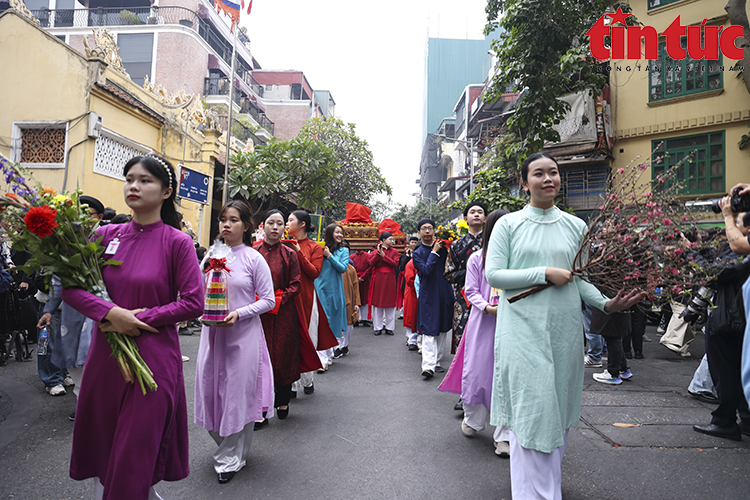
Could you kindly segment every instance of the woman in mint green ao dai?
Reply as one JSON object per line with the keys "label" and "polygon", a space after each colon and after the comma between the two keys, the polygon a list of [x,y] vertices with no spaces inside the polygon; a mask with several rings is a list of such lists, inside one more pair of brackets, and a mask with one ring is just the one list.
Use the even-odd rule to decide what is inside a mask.
{"label": "woman in mint green ao dai", "polygon": [[[561,464],[569,429],[575,427],[579,421],[584,369],[582,359],[583,347],[581,299],[606,313],[623,310],[644,299],[645,293],[620,291],[614,299],[606,298],[592,285],[572,275],[573,262],[587,228],[584,221],[557,208],[553,202],[560,189],[560,177],[557,162],[544,152],[530,155],[522,167],[522,186],[530,196],[530,202],[522,210],[506,215],[495,226],[486,260],[486,277],[491,287],[503,289],[497,314],[491,424],[510,428],[511,494],[517,499],[561,499]],[[548,282],[556,285],[511,304],[507,298],[531,287]]]}

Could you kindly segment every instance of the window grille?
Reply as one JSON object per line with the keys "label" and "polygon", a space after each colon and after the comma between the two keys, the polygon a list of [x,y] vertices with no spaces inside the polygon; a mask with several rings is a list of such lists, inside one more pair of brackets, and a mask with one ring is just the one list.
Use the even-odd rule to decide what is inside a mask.
{"label": "window grille", "polygon": [[65,149],[65,128],[21,128],[21,153],[20,162],[25,163],[56,164],[60,164],[64,163]]}
{"label": "window grille", "polygon": [[[655,152],[652,163],[652,180],[664,174],[667,170],[681,161],[687,156],[693,155],[678,167],[676,173],[676,180],[683,184],[679,194],[687,195],[721,193],[725,192],[725,131],[671,138],[664,140],[652,140],[652,148]],[[666,181],[666,186],[670,186],[670,181]]]}
{"label": "window grille", "polygon": [[150,151],[140,148],[136,148],[112,137],[102,135],[95,141],[95,147],[93,171],[97,173],[122,180],[124,178],[123,173],[124,165],[131,159],[136,156],[143,156]]}

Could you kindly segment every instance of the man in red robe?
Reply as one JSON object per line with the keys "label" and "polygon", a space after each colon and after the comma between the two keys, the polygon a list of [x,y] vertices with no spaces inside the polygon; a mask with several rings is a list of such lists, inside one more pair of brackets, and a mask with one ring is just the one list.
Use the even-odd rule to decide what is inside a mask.
{"label": "man in red robe", "polygon": [[372,322],[368,320],[368,303],[370,284],[370,280],[372,271],[369,259],[369,253],[362,250],[357,250],[354,254],[350,255],[350,260],[352,261],[358,277],[360,299],[362,303],[359,308],[359,320],[355,326],[363,325],[367,326],[371,326]]}
{"label": "man in red robe", "polygon": [[372,320],[376,336],[384,333],[388,335],[394,335],[397,291],[395,270],[399,261],[399,252],[393,247],[395,241],[391,233],[386,231],[380,234],[379,243],[375,251],[370,253],[370,264],[372,268],[369,302],[372,312]]}

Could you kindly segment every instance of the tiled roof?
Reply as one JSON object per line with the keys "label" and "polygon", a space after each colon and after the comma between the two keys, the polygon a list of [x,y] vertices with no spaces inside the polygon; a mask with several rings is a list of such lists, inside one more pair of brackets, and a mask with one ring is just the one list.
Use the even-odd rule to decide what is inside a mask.
{"label": "tiled roof", "polygon": [[149,107],[124,89],[110,80],[106,80],[105,85],[97,84],[97,86],[124,101],[153,118],[161,122],[165,121],[164,117]]}

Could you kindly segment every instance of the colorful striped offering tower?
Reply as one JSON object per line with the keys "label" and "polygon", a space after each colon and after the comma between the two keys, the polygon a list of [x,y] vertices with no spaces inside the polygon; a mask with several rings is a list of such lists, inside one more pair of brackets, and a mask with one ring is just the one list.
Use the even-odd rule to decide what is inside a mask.
{"label": "colorful striped offering tower", "polygon": [[205,293],[204,312],[201,321],[209,325],[221,323],[229,313],[228,308],[228,295],[226,275],[223,269],[213,269],[208,280]]}

